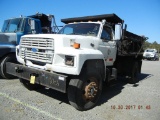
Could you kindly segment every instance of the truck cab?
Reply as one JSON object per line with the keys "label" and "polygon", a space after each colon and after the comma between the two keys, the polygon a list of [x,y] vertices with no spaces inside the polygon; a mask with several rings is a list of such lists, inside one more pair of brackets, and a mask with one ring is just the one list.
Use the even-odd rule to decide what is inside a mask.
{"label": "truck cab", "polygon": [[6,61],[11,61],[16,62],[15,50],[16,45],[18,45],[20,41],[21,36],[28,34],[34,34],[47,33],[51,33],[51,29],[52,17],[53,17],[52,15],[48,15],[42,14],[37,13],[37,14],[25,17],[22,16],[17,18],[13,18],[5,20],[2,28],[0,34],[0,51],[1,49],[0,57],[0,68],[1,66],[0,75],[4,78],[9,78],[7,79],[14,77],[10,75],[9,75],[5,73],[5,65]]}
{"label": "truck cab", "polygon": [[[83,49],[84,48],[93,50],[93,53],[95,49],[99,50],[103,56],[103,57],[105,60],[105,64],[108,66],[112,66],[114,62],[116,59],[116,52],[117,50],[116,45],[116,41],[114,41],[115,35],[114,29],[110,25],[110,24],[104,21],[94,22],[90,21],[88,22],[84,22],[70,23],[66,25],[57,33],[60,34],[64,34],[68,36],[69,35],[75,36],[74,37],[72,42],[74,42],[79,43],[81,47],[79,48]],[[78,40],[78,37],[82,39]],[[88,56],[92,57],[89,55],[88,55]],[[109,49],[109,53],[108,51]]]}
{"label": "truck cab", "polygon": [[36,33],[41,33],[42,31],[41,32],[41,27],[40,20],[32,18],[22,17],[18,18],[14,18],[6,20],[4,22],[0,35],[1,45],[14,45],[14,46],[19,44],[20,38],[23,35],[28,34],[32,34],[33,32],[31,28],[31,21],[34,21],[35,23],[35,29]]}

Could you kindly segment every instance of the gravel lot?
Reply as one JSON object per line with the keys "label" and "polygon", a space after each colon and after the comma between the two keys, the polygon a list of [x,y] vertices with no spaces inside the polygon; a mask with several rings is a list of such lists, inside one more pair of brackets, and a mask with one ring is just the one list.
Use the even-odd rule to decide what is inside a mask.
{"label": "gravel lot", "polygon": [[94,108],[90,110],[81,112],[73,108],[69,103],[67,99],[67,95],[50,89],[42,89],[35,91],[30,91],[23,87],[17,79],[12,80],[8,80],[0,79],[0,120],[122,120],[120,119],[127,120],[160,120],[160,61],[143,61],[142,72],[140,76],[140,82],[134,85],[128,84],[124,81],[120,81],[119,80],[117,84],[113,84],[109,87],[104,89],[102,95],[101,99],[99,100],[98,105]]}

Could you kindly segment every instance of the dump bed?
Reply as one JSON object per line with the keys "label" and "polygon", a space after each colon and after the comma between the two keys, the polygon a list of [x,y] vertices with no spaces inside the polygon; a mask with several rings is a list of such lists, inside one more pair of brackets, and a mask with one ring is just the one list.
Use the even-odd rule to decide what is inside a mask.
{"label": "dump bed", "polygon": [[43,14],[36,13],[38,14],[27,16],[32,18],[39,19],[41,22],[41,26],[44,27],[50,27],[51,25],[51,23],[52,21],[48,19],[48,15],[41,13]]}
{"label": "dump bed", "polygon": [[143,45],[146,39],[147,41],[147,38],[146,37],[137,35],[128,31],[123,30],[125,31],[123,31],[124,37],[119,41],[117,41],[118,51],[118,55],[121,56],[132,56],[137,55],[135,56],[139,55],[142,56],[143,54],[143,50],[144,52],[143,47]]}
{"label": "dump bed", "polygon": [[[36,18],[34,19],[39,19],[41,22],[42,32],[45,33],[52,33],[51,27],[52,21],[52,16],[54,20],[54,16],[52,15],[48,15],[41,13],[42,14],[38,13],[37,14],[29,16],[27,17]],[[53,21],[54,23],[55,25],[55,20]]]}
{"label": "dump bed", "polygon": [[99,15],[89,16],[79,17],[71,18],[61,19],[61,23],[62,22],[66,24],[73,22],[81,22],[96,21],[100,21],[104,19],[107,21],[107,22],[116,24],[117,23],[123,23],[123,20],[117,16],[117,15],[113,13],[114,14],[107,14]]}

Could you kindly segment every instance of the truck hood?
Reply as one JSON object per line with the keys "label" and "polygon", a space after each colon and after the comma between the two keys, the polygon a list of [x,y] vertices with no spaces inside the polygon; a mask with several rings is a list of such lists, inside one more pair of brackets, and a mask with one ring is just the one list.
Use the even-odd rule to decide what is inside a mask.
{"label": "truck hood", "polygon": [[16,45],[16,41],[17,37],[16,33],[0,33],[0,45],[8,45],[9,44]]}
{"label": "truck hood", "polygon": [[55,34],[37,34],[33,35],[34,34],[30,35],[26,35],[21,38],[27,37],[34,38],[32,37],[37,38],[46,38],[53,39],[54,41],[54,49],[57,50],[60,48],[65,47],[72,47],[73,43],[75,42],[80,44],[80,49],[85,49],[83,48],[90,49],[94,49],[99,46],[98,45],[97,43],[99,38],[93,36],[89,36],[75,35],[71,35]]}

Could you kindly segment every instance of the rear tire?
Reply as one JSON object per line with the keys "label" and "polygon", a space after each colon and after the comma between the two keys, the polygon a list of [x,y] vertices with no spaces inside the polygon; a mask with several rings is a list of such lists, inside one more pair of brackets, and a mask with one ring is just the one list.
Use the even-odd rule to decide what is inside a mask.
{"label": "rear tire", "polygon": [[0,76],[1,74],[2,78],[7,79],[12,79],[17,78],[15,76],[11,75],[6,72],[6,62],[12,62],[16,63],[17,62],[15,54],[10,54],[8,55],[3,58],[2,59],[0,65]]}
{"label": "rear tire", "polygon": [[93,72],[85,73],[87,72],[82,72],[82,73],[79,77],[75,79],[71,79],[69,83],[68,90],[68,97],[70,104],[78,110],[85,111],[83,110],[87,110],[93,108],[96,104],[101,94],[102,88],[102,80],[100,74],[96,73],[98,72]]}
{"label": "rear tire", "polygon": [[29,90],[35,90],[44,88],[45,87],[38,84],[30,84],[30,81],[20,78],[19,79],[20,81],[23,86]]}
{"label": "rear tire", "polygon": [[129,83],[132,84],[134,84],[138,82],[140,80],[138,79],[139,69],[138,62],[134,62],[133,66],[132,67],[131,73],[129,77],[131,77],[129,79]]}

